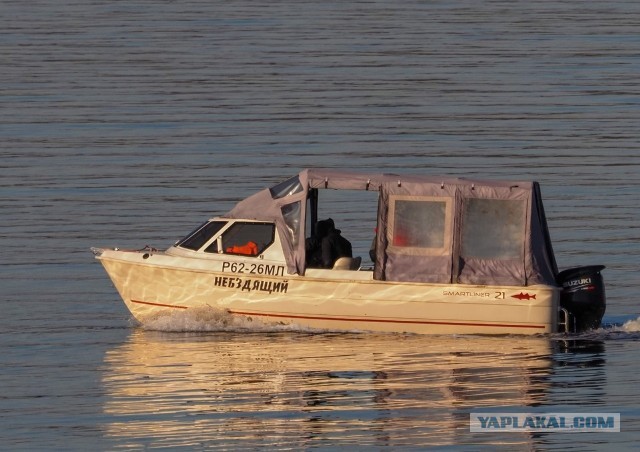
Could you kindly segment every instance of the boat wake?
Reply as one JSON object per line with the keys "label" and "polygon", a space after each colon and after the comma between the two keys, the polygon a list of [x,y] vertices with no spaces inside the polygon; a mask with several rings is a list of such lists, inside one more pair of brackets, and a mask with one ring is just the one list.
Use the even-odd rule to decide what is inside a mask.
{"label": "boat wake", "polygon": [[[627,316],[616,318],[605,319],[602,326],[598,329],[585,331],[574,335],[570,335],[571,339],[584,340],[623,340],[627,339],[636,340],[640,338],[640,317],[631,316]],[[566,339],[567,335],[556,335],[561,339]]]}
{"label": "boat wake", "polygon": [[620,324],[615,324],[610,327],[611,331],[634,333],[640,332],[640,317],[636,318],[625,321]]}
{"label": "boat wake", "polygon": [[252,332],[258,333],[273,332],[327,332],[327,330],[315,329],[289,323],[268,323],[256,318],[248,316],[233,315],[222,309],[207,306],[198,308],[191,308],[187,310],[178,311],[145,319],[140,325],[146,330],[154,331],[173,332]]}

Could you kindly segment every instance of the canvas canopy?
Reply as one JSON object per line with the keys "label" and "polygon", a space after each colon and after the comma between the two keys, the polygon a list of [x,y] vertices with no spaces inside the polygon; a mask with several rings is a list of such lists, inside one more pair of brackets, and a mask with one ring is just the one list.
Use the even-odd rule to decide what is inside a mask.
{"label": "canvas canopy", "polygon": [[282,243],[289,273],[303,275],[305,271],[305,225],[308,217],[315,219],[313,202],[315,190],[328,189],[377,191],[379,196],[374,274],[374,279],[393,281],[503,285],[555,284],[556,266],[538,184],[530,181],[486,181],[413,175],[373,174],[327,169],[306,169],[293,178],[261,191],[237,204],[225,217],[275,222]]}

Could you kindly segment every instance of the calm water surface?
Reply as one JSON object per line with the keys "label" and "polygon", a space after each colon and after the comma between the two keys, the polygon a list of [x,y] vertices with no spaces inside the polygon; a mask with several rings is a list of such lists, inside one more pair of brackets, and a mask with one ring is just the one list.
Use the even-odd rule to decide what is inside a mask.
{"label": "calm water surface", "polygon": [[[637,126],[640,122],[640,36],[640,4],[633,1],[340,1],[88,1],[0,0],[0,210],[0,303],[0,448],[8,450],[185,448],[190,449],[326,449],[351,448],[555,450],[632,450],[640,438],[639,352],[640,160]],[[227,212],[239,199],[311,166],[507,179],[536,179],[541,183],[559,267],[604,263],[608,302],[605,328],[576,337],[445,337],[318,333],[243,323],[202,311],[143,326],[133,324],[106,275],[88,251],[90,246],[167,247],[209,215]],[[469,413],[475,410],[598,412],[621,412],[622,433],[469,433]],[[372,232],[361,224],[368,214],[366,201],[335,202],[335,218],[364,255]]]}

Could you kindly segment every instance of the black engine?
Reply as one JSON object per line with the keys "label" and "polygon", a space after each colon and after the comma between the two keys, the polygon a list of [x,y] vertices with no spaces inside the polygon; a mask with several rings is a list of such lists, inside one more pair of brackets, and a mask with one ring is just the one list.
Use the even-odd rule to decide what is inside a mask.
{"label": "black engine", "polygon": [[601,272],[605,267],[604,265],[593,265],[568,269],[561,272],[556,276],[557,283],[562,286],[560,301],[561,312],[560,319],[560,329],[564,332],[581,332],[586,330],[599,328],[606,309],[606,300],[604,284]]}

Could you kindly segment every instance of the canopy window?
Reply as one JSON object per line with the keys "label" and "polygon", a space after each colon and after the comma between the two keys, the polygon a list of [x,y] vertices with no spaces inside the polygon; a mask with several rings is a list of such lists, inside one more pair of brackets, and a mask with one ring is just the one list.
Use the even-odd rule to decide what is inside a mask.
{"label": "canopy window", "polygon": [[463,198],[462,207],[459,272],[456,282],[476,284],[498,284],[521,285],[526,284],[525,267],[525,249],[527,225],[527,199]]}
{"label": "canopy window", "polygon": [[287,227],[287,229],[290,235],[290,239],[293,246],[296,247],[298,244],[300,232],[300,228],[302,211],[301,207],[302,203],[299,201],[293,203],[282,206],[281,210],[283,219]]}
{"label": "canopy window", "polygon": [[374,271],[374,278],[394,281],[448,283],[452,278],[452,268],[456,191],[453,186],[443,188],[439,185],[410,182],[403,182],[399,185],[397,181],[382,184],[379,202],[378,233],[376,248],[376,265]]}
{"label": "canopy window", "polygon": [[522,260],[524,253],[523,247],[525,232],[525,205],[523,201],[515,200],[471,199],[464,200],[462,238],[462,247],[461,254],[463,258],[468,258],[504,260]]}
{"label": "canopy window", "polygon": [[439,255],[445,254],[450,247],[450,237],[449,233],[452,219],[452,200],[445,198],[406,196],[390,196],[390,215],[391,221],[389,226],[390,246],[395,252],[406,254]]}

